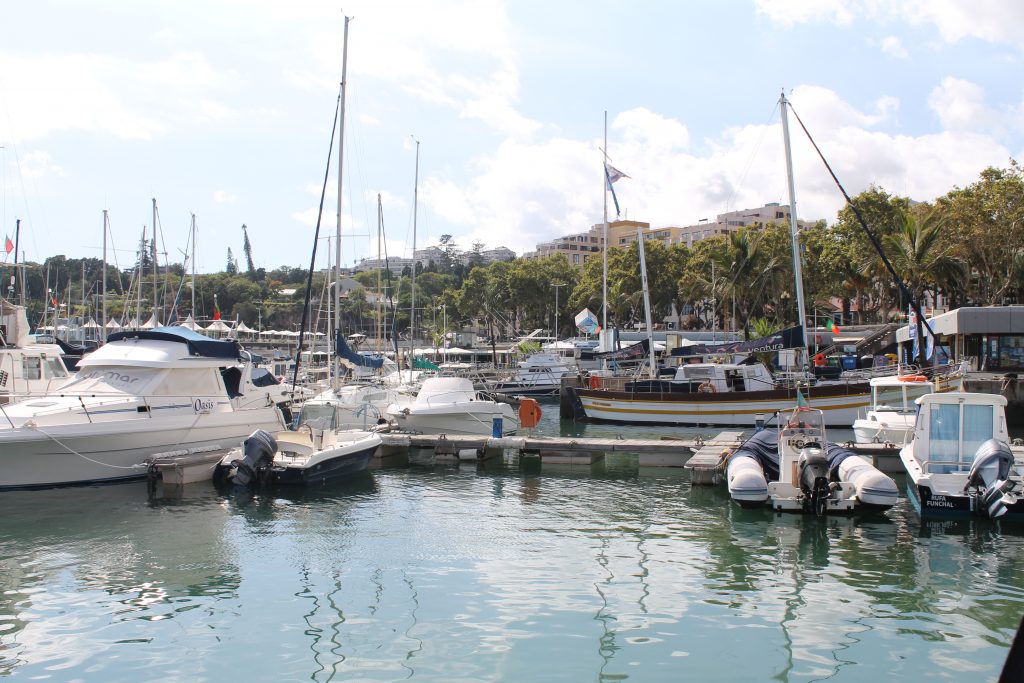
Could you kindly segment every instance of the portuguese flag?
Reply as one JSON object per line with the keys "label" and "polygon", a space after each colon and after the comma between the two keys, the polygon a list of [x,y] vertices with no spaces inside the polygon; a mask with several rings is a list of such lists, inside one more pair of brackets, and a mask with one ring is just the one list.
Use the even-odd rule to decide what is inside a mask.
{"label": "portuguese flag", "polygon": [[217,300],[216,295],[214,298],[214,306],[213,319],[214,321],[221,320],[221,312]]}
{"label": "portuguese flag", "polygon": [[840,329],[833,320],[829,319],[826,325],[826,329],[832,334],[837,335],[840,333]]}

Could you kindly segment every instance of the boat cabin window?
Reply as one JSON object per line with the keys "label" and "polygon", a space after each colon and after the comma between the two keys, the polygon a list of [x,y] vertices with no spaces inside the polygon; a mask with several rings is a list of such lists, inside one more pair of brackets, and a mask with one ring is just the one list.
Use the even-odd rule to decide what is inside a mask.
{"label": "boat cabin window", "polygon": [[68,377],[68,373],[65,367],[58,358],[45,358],[46,365],[45,366],[46,376],[49,378],[56,378],[60,379]]}
{"label": "boat cabin window", "polygon": [[256,386],[260,387],[273,386],[279,384],[276,378],[265,368],[254,368],[252,371],[252,383]]}
{"label": "boat cabin window", "polygon": [[37,380],[41,379],[41,359],[37,356],[23,356],[22,361],[22,374],[24,379],[29,380]]}
{"label": "boat cabin window", "polygon": [[335,407],[330,404],[315,404],[305,403],[301,410],[298,421],[298,425],[308,425],[312,428],[326,430],[335,428]]}
{"label": "boat cabin window", "polygon": [[[961,465],[968,465],[973,461],[975,454],[982,443],[993,437],[993,406],[987,405],[933,404],[930,409],[929,430],[929,461]],[[932,468],[932,472],[941,470]]]}
{"label": "boat cabin window", "polygon": [[226,368],[222,368],[221,373],[229,398],[233,398],[241,396],[240,388],[241,374],[241,370],[235,366]]}

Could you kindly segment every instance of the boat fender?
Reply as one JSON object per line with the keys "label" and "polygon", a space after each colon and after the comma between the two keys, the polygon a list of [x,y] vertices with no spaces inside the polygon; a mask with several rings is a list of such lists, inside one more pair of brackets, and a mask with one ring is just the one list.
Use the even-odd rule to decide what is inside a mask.
{"label": "boat fender", "polygon": [[976,511],[994,519],[1001,516],[1007,512],[1007,507],[1014,504],[1017,499],[1013,492],[1014,484],[1008,480],[1014,457],[1011,449],[1006,443],[995,439],[989,439],[978,448],[965,487],[965,492],[977,498]]}
{"label": "boat fender", "polygon": [[715,386],[709,382],[703,382],[698,388],[698,392],[703,393],[716,393],[717,391]]}
{"label": "boat fender", "polygon": [[278,448],[276,439],[265,430],[255,430],[243,443],[244,458],[233,463],[235,471],[231,479],[234,484],[245,487],[250,485],[257,476],[259,468],[270,462]]}
{"label": "boat fender", "polygon": [[525,398],[521,401],[518,412],[520,422],[522,427],[529,429],[535,427],[540,420],[541,416],[541,407],[535,399]]}

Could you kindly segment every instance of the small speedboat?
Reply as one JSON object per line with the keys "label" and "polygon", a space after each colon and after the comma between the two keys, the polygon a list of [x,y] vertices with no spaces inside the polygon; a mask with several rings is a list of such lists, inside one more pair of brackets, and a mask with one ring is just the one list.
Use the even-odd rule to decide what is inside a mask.
{"label": "small speedboat", "polygon": [[828,442],[822,411],[799,405],[776,430],[762,430],[749,439],[730,456],[727,468],[728,489],[733,500],[744,507],[771,506],[774,510],[812,513],[818,515],[867,509],[884,510],[897,503],[898,489],[894,481],[876,468],[868,461],[849,450]]}
{"label": "small speedboat", "polygon": [[1024,519],[1024,503],[1021,498],[1023,465],[1016,461],[1010,444],[1005,415],[1006,398],[999,395],[974,393],[936,393],[917,398],[918,413],[911,442],[900,451],[900,457],[908,475],[908,492],[912,503],[922,517],[965,517],[978,516],[992,518]]}
{"label": "small speedboat", "polygon": [[371,459],[381,444],[381,438],[377,433],[358,430],[318,429],[307,423],[295,431],[283,430],[273,435],[263,430],[256,430],[246,439],[241,448],[234,449],[225,455],[214,471],[214,483],[220,485],[226,484],[251,490],[256,490],[272,485],[311,485],[344,478],[365,471]]}

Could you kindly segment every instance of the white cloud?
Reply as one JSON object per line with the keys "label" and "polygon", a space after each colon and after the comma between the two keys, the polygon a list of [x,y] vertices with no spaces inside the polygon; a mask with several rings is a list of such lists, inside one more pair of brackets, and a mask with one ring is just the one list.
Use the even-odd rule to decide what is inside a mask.
{"label": "white cloud", "polygon": [[[10,106],[10,128],[0,136],[17,141],[41,138],[54,131],[77,130],[129,140],[136,139],[148,140],[188,121],[224,120],[233,117],[230,107],[203,93],[210,91],[220,93],[231,78],[215,71],[201,54],[193,52],[175,54],[164,60],[144,62],[90,54],[41,54],[21,55],[0,51],[1,94],[18,106]],[[68,102],[74,103],[74,115],[69,115]]]}
{"label": "white cloud", "polygon": [[826,21],[842,25],[851,24],[855,11],[850,7],[852,3],[841,0],[754,0],[757,11],[768,16],[774,21],[788,26],[815,21]]}
{"label": "white cloud", "polygon": [[34,178],[49,176],[64,177],[64,171],[62,167],[51,162],[51,156],[49,152],[36,150],[25,153],[20,162],[20,169],[25,177]]}
{"label": "white cloud", "polygon": [[944,129],[949,131],[962,132],[1000,133],[1015,123],[1021,110],[1019,106],[1015,109],[1004,112],[995,111],[986,106],[984,90],[979,86],[967,80],[947,76],[929,95],[928,104],[938,117]]}
{"label": "white cloud", "polygon": [[891,35],[883,38],[880,46],[883,53],[899,59],[905,59],[909,58],[909,54],[903,45],[899,37]]}
{"label": "white cloud", "polygon": [[1002,0],[973,0],[966,2],[959,0],[909,0],[898,7],[912,23],[933,23],[947,42],[956,42],[970,37],[990,42],[1024,46],[1024,33],[1020,30],[1024,23],[1024,4],[1017,2],[1006,2]]}
{"label": "white cloud", "polygon": [[231,204],[238,200],[236,196],[223,190],[218,190],[213,193],[213,200],[219,204]]}
{"label": "white cloud", "polygon": [[[1024,4],[1002,0],[898,0],[894,1],[872,0],[755,0],[756,11],[785,26],[817,22],[848,26],[858,17],[879,21],[903,22],[918,25],[933,25],[945,41],[952,43],[969,38],[1024,47],[1024,35],[1019,28],[1024,25]],[[895,56],[903,56],[899,47]],[[885,43],[882,49],[889,53]]]}
{"label": "white cloud", "polygon": [[[735,127],[706,142],[706,152],[692,153],[684,123],[640,108],[616,116],[609,145],[615,166],[631,175],[614,186],[626,216],[658,225],[689,225],[727,211],[757,207],[771,201],[788,202],[779,123]],[[426,180],[420,197],[444,220],[461,228],[458,241],[468,244],[477,239],[493,246],[503,244],[520,253],[561,235],[584,231],[601,220],[600,142],[554,138],[531,145],[508,139],[492,154],[475,160],[476,176],[464,184],[436,175]],[[953,130],[915,137],[875,131],[899,106],[893,98],[881,98],[866,112],[840,99],[835,92],[815,85],[796,88],[790,99],[849,193],[856,194],[874,183],[892,193],[926,201],[974,181],[985,166],[1004,164],[1010,156],[1006,148],[987,135]],[[804,218],[833,220],[842,203],[841,195],[800,129],[790,117],[799,214]]]}

